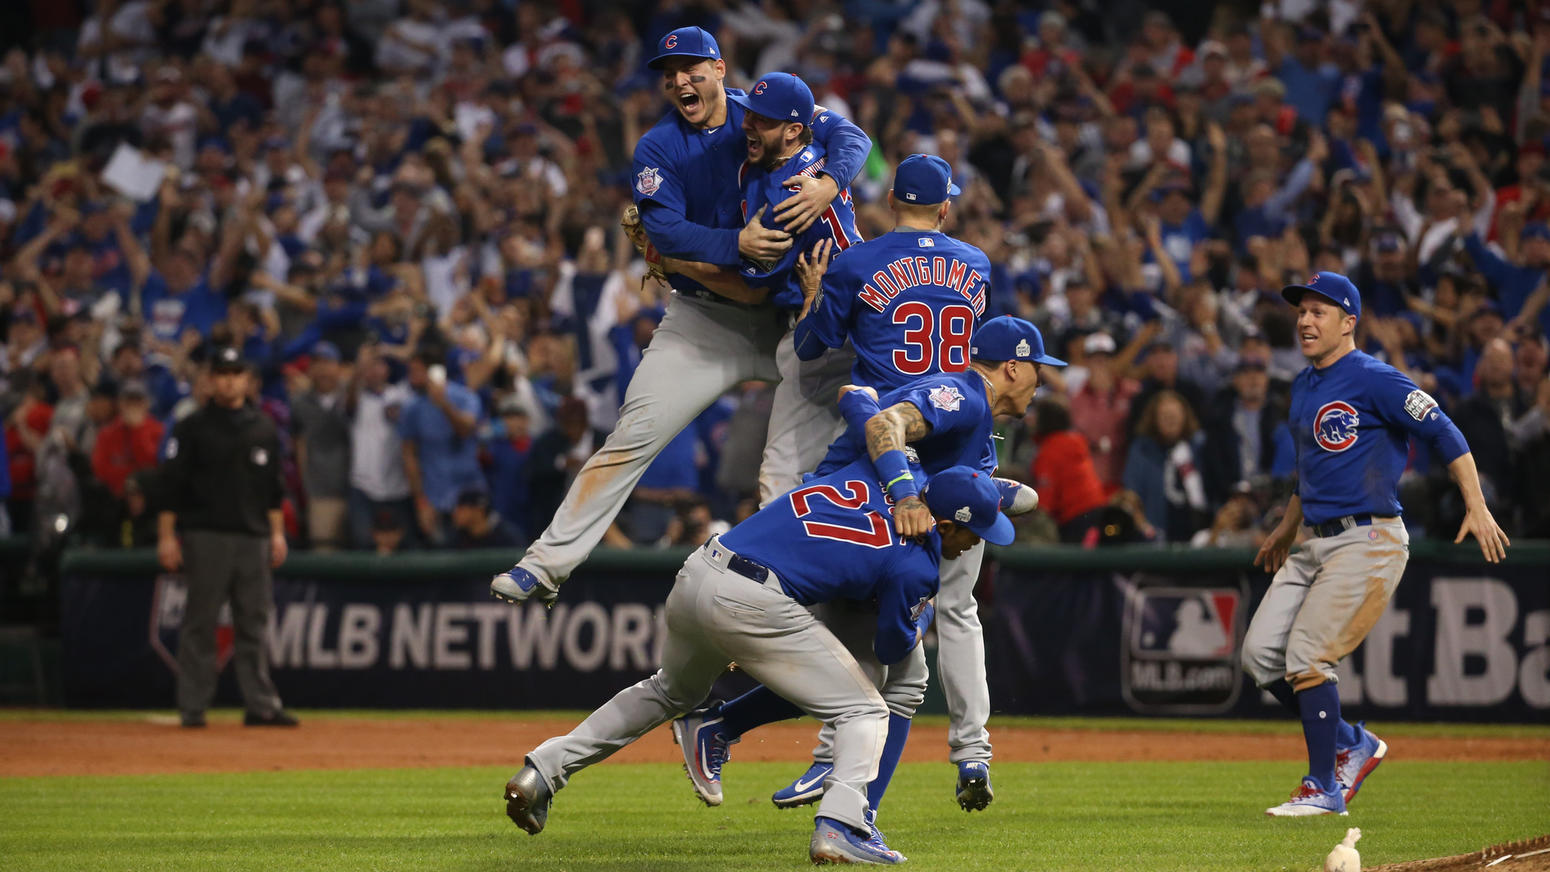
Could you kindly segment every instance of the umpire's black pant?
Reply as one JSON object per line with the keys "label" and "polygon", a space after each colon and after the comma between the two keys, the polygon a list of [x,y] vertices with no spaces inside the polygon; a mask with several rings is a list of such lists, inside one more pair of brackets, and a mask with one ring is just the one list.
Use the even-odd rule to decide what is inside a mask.
{"label": "umpire's black pant", "polygon": [[262,715],[281,710],[282,704],[268,673],[267,630],[273,607],[273,588],[270,568],[271,548],[267,536],[194,530],[183,533],[183,573],[187,597],[178,646],[178,707],[184,713],[203,712],[211,704],[216,688],[217,666],[216,624],[222,604],[230,602],[235,641],[233,658],[239,687],[247,711]]}

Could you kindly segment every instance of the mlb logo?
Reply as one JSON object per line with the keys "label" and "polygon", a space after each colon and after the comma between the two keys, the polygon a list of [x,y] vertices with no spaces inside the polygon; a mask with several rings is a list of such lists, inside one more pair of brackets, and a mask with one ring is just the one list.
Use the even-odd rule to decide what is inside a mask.
{"label": "mlb logo", "polygon": [[957,387],[950,385],[941,385],[928,393],[928,400],[939,409],[950,412],[959,411],[963,397]]}
{"label": "mlb logo", "polygon": [[1239,603],[1238,592],[1229,590],[1162,590],[1143,592],[1134,631],[1134,651],[1139,655],[1199,658],[1217,658],[1231,655],[1234,645],[1234,625]]}
{"label": "mlb logo", "polygon": [[[929,248],[934,247],[934,239],[930,237],[919,237],[917,241],[920,248]],[[906,195],[912,197],[914,195]]]}
{"label": "mlb logo", "polygon": [[637,174],[636,190],[643,196],[652,196],[659,188],[661,180],[659,169],[654,167],[648,167]]}
{"label": "mlb logo", "polygon": [[1238,663],[1238,646],[1247,592],[1241,587],[1184,587],[1138,584],[1127,589],[1122,640],[1120,681],[1122,695],[1133,710],[1143,713],[1208,714],[1229,710],[1237,701],[1244,681]]}

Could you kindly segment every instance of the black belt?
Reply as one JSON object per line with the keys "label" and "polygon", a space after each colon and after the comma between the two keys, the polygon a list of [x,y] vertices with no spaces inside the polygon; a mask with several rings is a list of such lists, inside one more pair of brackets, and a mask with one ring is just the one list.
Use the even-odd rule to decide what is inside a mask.
{"label": "black belt", "polygon": [[1392,520],[1397,516],[1376,516],[1369,513],[1361,513],[1341,517],[1319,524],[1309,525],[1314,537],[1328,537],[1337,535],[1355,527],[1370,526],[1376,521],[1385,521]]}
{"label": "black belt", "polygon": [[728,560],[728,569],[758,583],[763,584],[768,580],[771,574],[771,570],[763,565],[740,555],[733,554]]}
{"label": "black belt", "polygon": [[[772,573],[771,569],[755,561],[737,554],[724,546],[718,545],[716,547],[728,554],[727,568],[731,571],[756,582],[762,584],[768,581]],[[707,541],[705,548],[711,548],[711,542]]]}

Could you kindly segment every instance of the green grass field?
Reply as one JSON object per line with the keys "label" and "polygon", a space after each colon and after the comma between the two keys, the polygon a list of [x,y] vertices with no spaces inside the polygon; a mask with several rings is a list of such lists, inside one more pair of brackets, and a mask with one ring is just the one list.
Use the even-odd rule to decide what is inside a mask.
{"label": "green grass field", "polygon": [[[500,795],[509,770],[476,768],[172,776],[27,778],[0,780],[0,867],[9,870],[544,870],[791,870],[805,867],[810,811],[776,811],[766,796],[796,773],[791,764],[733,762],[728,772],[726,805],[708,810],[696,801],[674,765],[599,765],[579,775],[559,796],[546,832],[530,838],[507,821]],[[996,802],[984,813],[965,814],[952,801],[953,770],[944,763],[901,766],[879,821],[912,868],[954,870],[1314,870],[1348,826],[1361,826],[1364,866],[1458,853],[1550,831],[1550,762],[1457,764],[1393,761],[1385,764],[1363,790],[1349,817],[1273,821],[1260,813],[1294,787],[1296,763],[995,764]]]}

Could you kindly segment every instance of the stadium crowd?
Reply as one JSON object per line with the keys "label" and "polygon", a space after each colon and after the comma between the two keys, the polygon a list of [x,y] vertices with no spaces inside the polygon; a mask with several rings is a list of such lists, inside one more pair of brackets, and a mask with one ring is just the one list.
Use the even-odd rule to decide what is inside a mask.
{"label": "stadium crowd", "polygon": [[[801,74],[822,104],[870,133],[875,151],[851,189],[868,239],[891,226],[884,199],[896,162],[913,151],[942,155],[961,188],[947,231],[984,249],[994,265],[990,310],[1033,319],[1071,366],[1004,435],[1002,471],[1037,485],[1044,512],[1020,528],[1023,541],[1257,543],[1293,467],[1286,417],[1288,382],[1303,364],[1281,285],[1322,269],[1350,274],[1365,297],[1357,345],[1397,366],[1438,399],[1470,440],[1493,511],[1511,535],[1550,536],[1550,506],[1532,486],[1550,477],[1550,288],[1550,6],[1493,0],[1172,4],[1086,0],[861,0],[529,3],[492,0],[100,0],[29,7],[0,66],[0,532],[56,531],[104,547],[155,545],[155,474],[171,424],[207,398],[212,350],[235,344],[253,367],[252,398],[284,433],[288,529],[301,548],[519,547],[542,531],[575,473],[613,427],[623,392],[666,302],[616,225],[630,194],[633,143],[669,108],[642,53],[661,32],[692,22],[716,33],[735,87],[770,69]],[[749,383],[708,410],[656,460],[605,542],[618,547],[695,543],[752,508],[771,387]],[[1407,519],[1414,528],[1455,530],[1462,512],[1440,466],[1420,450],[1405,477]]]}

